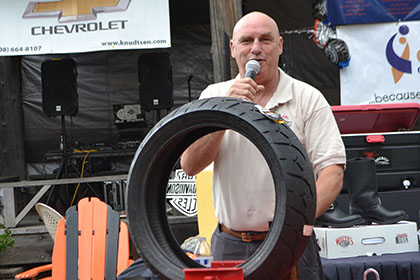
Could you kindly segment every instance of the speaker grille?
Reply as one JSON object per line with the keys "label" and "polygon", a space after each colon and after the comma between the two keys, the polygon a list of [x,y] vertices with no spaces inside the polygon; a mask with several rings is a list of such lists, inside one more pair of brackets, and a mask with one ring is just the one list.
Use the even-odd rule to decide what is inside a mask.
{"label": "speaker grille", "polygon": [[138,60],[139,87],[140,103],[143,109],[147,110],[170,109],[173,104],[172,68],[170,60],[169,54],[165,53],[150,53],[148,54],[142,54]]}
{"label": "speaker grille", "polygon": [[59,116],[68,115],[75,116],[78,111],[77,75],[76,63],[71,59],[60,59],[58,60],[48,60],[43,62],[41,66],[42,90],[42,104],[44,113],[50,116]]}

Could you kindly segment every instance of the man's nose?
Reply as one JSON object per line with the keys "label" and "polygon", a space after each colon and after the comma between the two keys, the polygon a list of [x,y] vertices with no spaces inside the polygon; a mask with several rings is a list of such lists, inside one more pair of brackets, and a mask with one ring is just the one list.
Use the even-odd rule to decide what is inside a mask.
{"label": "man's nose", "polygon": [[260,41],[256,40],[253,43],[251,50],[251,52],[255,54],[256,53],[260,53],[261,51],[261,45]]}

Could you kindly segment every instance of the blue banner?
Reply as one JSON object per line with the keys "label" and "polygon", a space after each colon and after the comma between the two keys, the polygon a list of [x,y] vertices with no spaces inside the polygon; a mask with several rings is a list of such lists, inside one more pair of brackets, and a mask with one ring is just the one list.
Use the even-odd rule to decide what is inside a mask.
{"label": "blue banner", "polygon": [[382,22],[413,21],[420,20],[420,0],[327,0],[328,14],[328,21],[334,26],[338,25],[355,24],[375,23]]}

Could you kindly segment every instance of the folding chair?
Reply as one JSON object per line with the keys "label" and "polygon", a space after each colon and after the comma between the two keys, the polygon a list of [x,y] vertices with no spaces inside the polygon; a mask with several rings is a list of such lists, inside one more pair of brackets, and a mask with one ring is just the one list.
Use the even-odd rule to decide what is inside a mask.
{"label": "folding chair", "polygon": [[47,205],[42,203],[35,203],[35,208],[37,212],[43,221],[46,227],[46,228],[50,235],[54,242],[58,223],[63,217],[63,216],[54,209]]}
{"label": "folding chair", "polygon": [[[77,206],[70,207],[66,212],[66,217],[61,219],[58,224],[54,245],[52,257],[52,263],[31,269],[16,275],[15,279],[31,278],[34,279],[61,279],[74,280],[116,279],[116,276],[128,267],[133,262],[129,258],[129,240],[128,227],[124,222],[120,222],[119,214],[113,210],[110,206],[96,198],[84,198],[78,202]],[[51,277],[43,278],[38,278],[38,274],[51,270]]]}

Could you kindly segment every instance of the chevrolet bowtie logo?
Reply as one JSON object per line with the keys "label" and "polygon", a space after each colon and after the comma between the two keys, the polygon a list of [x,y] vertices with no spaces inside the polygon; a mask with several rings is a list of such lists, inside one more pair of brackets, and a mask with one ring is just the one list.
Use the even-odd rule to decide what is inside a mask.
{"label": "chevrolet bowtie logo", "polygon": [[63,0],[61,1],[55,1],[45,2],[47,1],[30,2],[27,7],[23,15],[23,18],[50,17],[58,17],[59,22],[66,22],[90,20],[96,19],[96,14],[100,12],[118,12],[127,10],[131,0]]}

